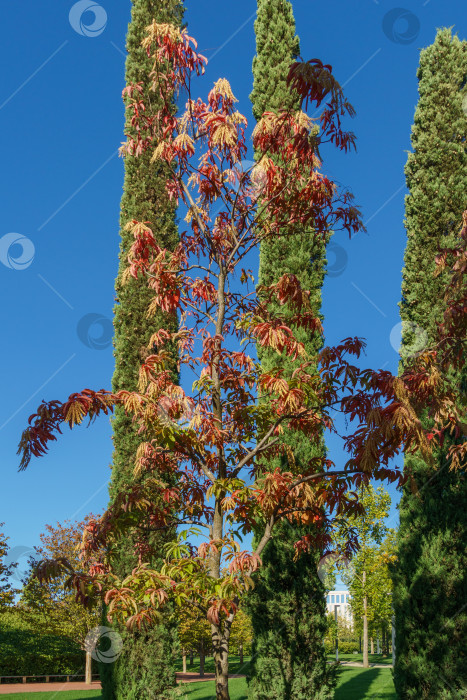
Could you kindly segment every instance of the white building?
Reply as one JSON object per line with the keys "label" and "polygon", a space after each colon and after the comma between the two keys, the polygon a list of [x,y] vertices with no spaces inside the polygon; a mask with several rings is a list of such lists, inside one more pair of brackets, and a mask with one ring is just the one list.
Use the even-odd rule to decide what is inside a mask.
{"label": "white building", "polygon": [[349,591],[337,591],[335,590],[327,592],[326,601],[327,612],[334,615],[336,605],[337,607],[337,615],[347,621],[345,622],[352,624],[352,614],[350,606],[350,596]]}

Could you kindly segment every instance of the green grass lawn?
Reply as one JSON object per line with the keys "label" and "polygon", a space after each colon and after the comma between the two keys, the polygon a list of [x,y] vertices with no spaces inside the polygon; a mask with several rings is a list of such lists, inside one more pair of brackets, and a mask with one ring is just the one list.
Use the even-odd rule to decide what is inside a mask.
{"label": "green grass lawn", "polygon": [[[335,694],[335,700],[397,700],[390,669],[372,669],[344,668],[339,673],[339,679]],[[184,685],[181,700],[215,700],[214,687],[213,681]],[[229,686],[231,700],[248,700],[246,679],[240,679],[230,679]]]}
{"label": "green grass lawn", "polygon": [[381,668],[366,669],[352,668],[344,668],[339,673],[339,679],[335,694],[334,700],[368,700],[372,699],[391,700],[397,700],[392,677],[391,669]]}
{"label": "green grass lawn", "polygon": [[[342,668],[339,672],[339,679],[334,700],[397,700],[390,669],[382,668],[365,669],[353,668]],[[49,692],[11,694],[0,696],[0,700],[87,700],[87,698],[101,698],[100,691],[72,691],[62,692],[53,691]],[[214,681],[186,684],[182,685],[182,694],[180,700],[215,700]],[[231,700],[247,700],[247,685],[245,677],[229,680]],[[212,663],[209,669],[207,664],[206,672],[212,672]]]}
{"label": "green grass lawn", "polygon": [[[239,656],[233,655],[229,655],[229,674],[247,674],[251,657],[245,655],[243,665],[240,662]],[[187,658],[187,672],[199,673],[199,657],[194,657],[193,662],[194,660],[193,666],[189,666],[189,658]],[[214,673],[214,662],[213,657],[206,657],[205,662],[205,673]],[[182,659],[179,659],[176,665],[176,670],[182,672]]]}

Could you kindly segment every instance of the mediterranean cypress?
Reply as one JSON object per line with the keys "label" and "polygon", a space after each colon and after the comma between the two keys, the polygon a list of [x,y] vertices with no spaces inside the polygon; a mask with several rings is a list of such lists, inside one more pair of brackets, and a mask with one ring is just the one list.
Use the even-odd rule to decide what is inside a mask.
{"label": "mediterranean cypress", "polygon": [[[467,597],[467,486],[465,474],[451,470],[447,455],[448,439],[436,453],[434,466],[427,464],[418,453],[405,456],[404,467],[410,478],[403,490],[400,506],[400,527],[398,537],[398,560],[393,572],[396,631],[396,647],[395,684],[399,697],[408,700],[465,698],[467,685],[466,633],[467,619],[465,604]],[[403,271],[401,311],[402,327],[401,368],[405,366],[412,355],[434,341],[437,325],[442,322],[444,308],[443,293],[447,273],[434,278],[435,257],[439,247],[448,248],[453,245],[466,207],[467,177],[467,111],[465,105],[467,90],[467,41],[461,41],[447,29],[438,30],[434,43],[421,52],[418,72],[419,96],[411,137],[413,152],[409,154],[405,172],[409,192],[405,203],[407,239]],[[455,372],[444,378],[452,384],[459,396],[459,402],[465,401],[466,376]],[[431,426],[426,414],[419,417],[426,428]]]}
{"label": "mediterranean cypress", "polygon": [[[319,550],[313,550],[294,561],[294,543],[304,535],[311,532],[310,526],[294,524],[284,521],[278,525],[262,556],[263,563],[258,581],[247,602],[254,631],[249,700],[324,700],[333,697],[334,673],[327,665],[323,642],[327,626],[324,587],[318,576]],[[290,65],[300,52],[299,38],[295,35],[295,23],[291,3],[286,0],[259,0],[255,26],[257,52],[253,62],[254,84],[251,99],[255,118],[259,120],[264,112],[299,108],[299,100],[285,85]],[[284,274],[295,274],[304,289],[310,290],[310,306],[316,315],[320,315],[321,292],[325,271],[325,246],[323,241],[316,240],[311,230],[304,231],[292,237],[280,237],[262,240],[260,251],[259,285],[274,284]],[[289,463],[283,458],[277,458],[277,466],[289,470],[314,460],[321,466],[325,453],[322,434],[313,442],[288,430],[284,436],[284,442],[288,447]],[[258,356],[265,371],[275,366],[284,367],[285,376],[290,375],[294,365],[286,357],[258,348]],[[321,335],[295,329],[296,334],[311,357],[316,356],[322,345]]]}
{"label": "mediterranean cypress", "polygon": [[[178,241],[175,207],[166,194],[165,185],[168,173],[160,162],[150,164],[152,152],[147,152],[140,157],[125,155],[125,170],[120,219],[120,233],[121,239],[114,314],[115,370],[112,385],[114,390],[137,390],[139,368],[143,360],[154,351],[149,345],[152,334],[161,327],[177,329],[177,317],[148,320],[146,314],[152,296],[145,279],[130,279],[125,285],[121,282],[133,236],[124,227],[132,219],[148,223],[161,245],[173,250]],[[123,639],[122,653],[113,664],[100,664],[103,696],[106,700],[129,700],[143,698],[163,700],[170,697],[175,684],[175,659],[178,651],[176,629],[168,612],[161,623],[149,631],[129,633],[116,626]],[[180,25],[183,17],[183,6],[179,0],[133,0],[132,13],[127,38],[126,84],[142,83],[146,102],[154,114],[160,106],[158,94],[149,90],[151,64],[141,43],[145,35],[145,29],[153,20]],[[141,440],[131,420],[121,409],[117,409],[113,422],[114,449],[111,482],[109,490],[111,503],[120,495],[127,493],[133,486],[144,478],[135,479],[134,470],[136,451]],[[139,561],[134,545],[137,537],[130,532],[120,543],[112,562],[117,575],[123,576],[131,571]],[[173,533],[152,535],[148,543],[153,551],[159,551],[164,543]],[[130,117],[126,116],[125,135],[131,135]],[[173,371],[176,377],[176,358],[174,353]]]}

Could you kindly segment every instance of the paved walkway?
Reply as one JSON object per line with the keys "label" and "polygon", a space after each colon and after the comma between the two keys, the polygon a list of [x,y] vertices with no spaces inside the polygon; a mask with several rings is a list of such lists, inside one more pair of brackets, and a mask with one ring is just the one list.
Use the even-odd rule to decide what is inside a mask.
{"label": "paved walkway", "polygon": [[[72,690],[101,690],[101,685],[99,681],[95,681],[90,685],[83,682],[71,682],[62,683],[58,682],[52,683],[26,683],[0,684],[0,695],[4,695],[12,693],[56,692]],[[200,677],[198,673],[185,672],[181,672],[176,674],[178,682],[190,683],[195,682],[214,680],[215,676],[213,673],[205,673],[204,677]],[[236,678],[245,677],[245,676],[233,674],[228,678]]]}
{"label": "paved walkway", "polygon": [[90,685],[83,682],[72,682],[38,683],[26,683],[0,684],[0,695],[5,695],[11,693],[57,692],[72,690],[101,690],[101,685],[99,681],[92,682]]}
{"label": "paved walkway", "polygon": [[[341,661],[340,664],[343,665],[354,667],[363,668],[363,663],[359,662]],[[392,664],[385,664],[369,663],[369,667],[372,668],[392,668]]]}

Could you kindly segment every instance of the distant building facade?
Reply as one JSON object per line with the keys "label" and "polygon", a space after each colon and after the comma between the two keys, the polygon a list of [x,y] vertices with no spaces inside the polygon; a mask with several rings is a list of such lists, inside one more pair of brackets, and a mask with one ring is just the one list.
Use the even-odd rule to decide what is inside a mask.
{"label": "distant building facade", "polygon": [[345,619],[348,624],[352,625],[353,621],[350,603],[350,599],[351,597],[349,591],[337,591],[336,590],[327,592],[326,597],[326,602],[327,612],[334,614],[336,604],[337,606],[337,615],[342,618]]}

